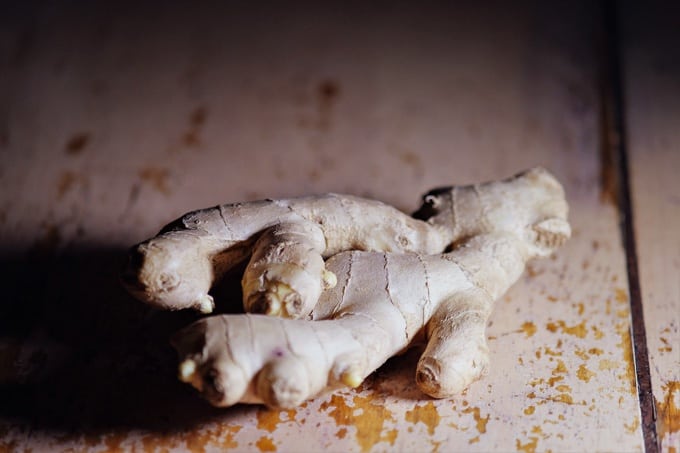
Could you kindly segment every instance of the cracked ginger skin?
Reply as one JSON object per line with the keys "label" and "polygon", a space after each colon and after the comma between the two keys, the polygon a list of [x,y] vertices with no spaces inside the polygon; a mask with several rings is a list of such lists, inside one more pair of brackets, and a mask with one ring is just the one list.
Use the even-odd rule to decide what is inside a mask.
{"label": "cracked ginger skin", "polygon": [[460,238],[449,253],[429,254],[349,251],[337,254],[327,261],[326,268],[337,277],[337,284],[323,292],[309,320],[294,320],[250,314],[214,316],[200,320],[179,332],[172,341],[180,357],[180,379],[194,386],[214,406],[228,406],[238,403],[263,403],[271,407],[287,408],[296,406],[322,392],[344,386],[355,387],[388,359],[414,343],[421,332],[425,333],[427,345],[417,365],[416,382],[423,392],[437,398],[448,397],[461,391],[485,373],[489,364],[485,330],[494,302],[520,277],[528,260],[549,255],[571,236],[564,193],[556,179],[543,169],[532,169],[506,181],[436,190],[424,197],[425,204],[420,213],[429,223],[448,222],[454,236]]}

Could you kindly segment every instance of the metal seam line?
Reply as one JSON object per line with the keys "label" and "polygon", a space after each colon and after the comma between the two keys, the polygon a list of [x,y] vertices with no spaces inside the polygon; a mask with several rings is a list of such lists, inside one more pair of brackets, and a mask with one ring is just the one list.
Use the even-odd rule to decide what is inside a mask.
{"label": "metal seam line", "polygon": [[604,63],[603,98],[606,123],[604,144],[609,147],[618,166],[618,175],[617,196],[623,244],[625,252],[630,300],[631,332],[638,397],[641,414],[641,425],[646,453],[655,453],[659,451],[657,440],[655,404],[652,391],[650,367],[645,328],[642,296],[639,276],[629,169],[626,131],[621,54],[621,36],[619,32],[619,22],[620,18],[616,0],[604,0]]}

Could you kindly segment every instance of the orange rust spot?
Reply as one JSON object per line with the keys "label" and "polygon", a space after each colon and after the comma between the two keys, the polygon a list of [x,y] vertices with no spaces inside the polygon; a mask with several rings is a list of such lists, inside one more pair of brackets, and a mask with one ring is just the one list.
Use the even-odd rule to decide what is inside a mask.
{"label": "orange rust spot", "polygon": [[348,432],[346,428],[342,428],[335,433],[335,434],[338,439],[344,439],[347,433]]}
{"label": "orange rust spot", "polygon": [[626,309],[619,310],[618,309],[616,313],[617,317],[622,318],[627,318],[629,315],[629,311],[626,307]]}
{"label": "orange rust spot", "polygon": [[666,338],[660,336],[659,340],[664,344],[664,346],[657,348],[660,353],[668,352],[672,352],[673,349],[670,343]]}
{"label": "orange rust spot", "polygon": [[524,412],[525,415],[532,415],[535,411],[535,406],[532,405],[525,408],[523,412]]}
{"label": "orange rust spot", "polygon": [[556,382],[558,382],[564,380],[564,376],[558,375],[559,376],[554,376],[548,379],[548,384],[550,387],[554,387]]}
{"label": "orange rust spot", "polygon": [[71,155],[77,155],[83,152],[90,140],[90,134],[86,132],[82,132],[72,136],[65,144],[65,150],[66,154]]}
{"label": "orange rust spot", "polygon": [[637,386],[633,351],[629,327],[627,324],[621,324],[616,327],[621,340],[617,345],[622,351],[622,357],[625,363],[625,367],[624,374],[620,375],[619,378],[628,383],[628,392],[636,396],[637,392]]}
{"label": "orange rust spot", "polygon": [[[362,397],[357,395],[352,398],[353,406],[349,406],[343,397],[339,395],[332,395],[330,400],[321,404],[320,408],[323,412],[331,408],[333,409],[328,414],[335,420],[336,425],[345,426],[354,426],[356,429],[356,438],[362,451],[367,452],[378,443],[384,441],[393,442],[396,438],[397,433],[388,432],[383,435],[384,424],[386,420],[394,421],[393,413],[381,405],[372,404],[373,397]],[[356,410],[361,408],[361,412]]]}
{"label": "orange rust spot", "polygon": [[527,321],[521,325],[521,331],[525,333],[526,337],[528,338],[532,336],[536,333],[537,329],[534,323],[529,321]]}
{"label": "orange rust spot", "polygon": [[255,444],[261,452],[272,452],[277,450],[276,446],[273,442],[273,439],[269,438],[270,437],[263,436]]}
{"label": "orange rust spot", "polygon": [[421,422],[427,426],[429,435],[433,435],[437,426],[439,425],[441,418],[435,405],[430,401],[424,405],[416,405],[413,409],[406,412],[405,417],[406,420],[414,424]]}
{"label": "orange rust spot", "polygon": [[[282,422],[281,415],[284,411],[265,409],[267,408],[260,408],[256,414],[257,422],[257,429],[263,429],[271,433],[271,432],[275,431],[279,424]],[[295,419],[296,411],[292,409],[284,412],[287,414],[287,421],[291,421]]]}
{"label": "orange rust spot", "polygon": [[168,184],[169,171],[167,169],[163,168],[145,167],[139,171],[139,176],[143,181],[148,183],[152,185],[157,191],[165,195],[169,195],[170,191]]}
{"label": "orange rust spot", "polygon": [[617,302],[623,304],[623,303],[627,303],[629,299],[627,291],[621,288],[615,288],[615,298]]}
{"label": "orange rust spot", "polygon": [[554,376],[560,374],[564,374],[568,373],[568,371],[565,364],[562,360],[558,359],[558,363],[555,369],[552,370],[551,374]]}
{"label": "orange rust spot", "polygon": [[572,390],[570,386],[565,384],[562,384],[555,387],[557,391],[564,392],[571,392]]}
{"label": "orange rust spot", "polygon": [[589,359],[589,355],[587,354],[585,350],[577,348],[574,352],[574,354],[580,358],[585,361]]}
{"label": "orange rust spot", "polygon": [[478,435],[468,440],[468,444],[472,444],[477,443],[480,441],[480,436]]}
{"label": "orange rust spot", "polygon": [[473,417],[476,422],[476,427],[479,434],[483,434],[487,432],[486,431],[487,424],[490,418],[490,413],[485,417],[481,417],[480,413],[480,409],[477,407],[469,407],[462,411],[462,412],[467,414],[472,412]]}
{"label": "orange rust spot", "polygon": [[525,453],[535,453],[537,447],[538,441],[538,437],[530,436],[529,440],[526,444],[522,444],[520,440],[516,438],[516,449]]}
{"label": "orange rust spot", "polygon": [[603,338],[604,336],[604,332],[599,329],[599,328],[595,326],[591,326],[591,331],[592,329],[595,339],[597,339],[598,340]]}
{"label": "orange rust spot", "polygon": [[589,380],[597,374],[587,369],[585,365],[581,364],[583,365],[580,365],[576,373],[578,378],[583,381],[587,382],[591,381]]}
{"label": "orange rust spot", "polygon": [[680,432],[680,381],[671,381],[661,385],[664,393],[662,401],[657,400],[656,403],[658,417],[657,420],[657,429],[659,433],[659,437],[663,439],[665,437]]}
{"label": "orange rust spot", "polygon": [[548,295],[547,298],[550,302],[557,302],[558,300],[558,298],[554,296],[550,295]]}
{"label": "orange rust spot", "polygon": [[632,434],[636,433],[636,432],[640,426],[640,421],[639,417],[636,417],[630,425],[625,423],[623,424],[625,429],[628,433]]}
{"label": "orange rust spot", "polygon": [[585,321],[583,321],[579,324],[572,326],[567,326],[564,321],[561,320],[556,322],[549,322],[546,326],[547,330],[554,333],[559,330],[563,333],[575,336],[579,338],[585,338],[587,333],[587,329],[585,325]]}
{"label": "orange rust spot", "polygon": [[602,353],[604,352],[602,349],[598,348],[590,348],[588,351],[589,354],[598,355],[604,354]]}
{"label": "orange rust spot", "polygon": [[566,393],[560,393],[559,395],[548,397],[547,399],[552,401],[571,405],[575,403],[574,402],[572,396]]}
{"label": "orange rust spot", "polygon": [[576,303],[577,311],[577,312],[579,316],[583,315],[585,308],[584,304],[581,302],[577,304]]}
{"label": "orange rust spot", "polygon": [[207,116],[207,110],[203,107],[198,107],[189,115],[189,129],[184,134],[182,138],[183,141],[186,146],[193,147],[200,145],[201,142],[200,137],[200,132]]}
{"label": "orange rust spot", "polygon": [[550,348],[546,346],[545,348],[544,346],[544,351],[546,355],[555,356],[562,356],[562,352],[560,351],[554,351]]}

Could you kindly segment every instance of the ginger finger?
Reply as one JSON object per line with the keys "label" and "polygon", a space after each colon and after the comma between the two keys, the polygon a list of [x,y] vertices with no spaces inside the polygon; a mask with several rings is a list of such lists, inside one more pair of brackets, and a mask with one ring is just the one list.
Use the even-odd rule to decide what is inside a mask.
{"label": "ginger finger", "polygon": [[298,222],[281,224],[270,228],[261,235],[253,249],[253,254],[242,278],[244,307],[247,312],[294,318],[305,317],[312,311],[324,286],[329,285],[335,278],[333,273],[326,270],[321,254],[325,249],[325,239],[321,230],[316,224]]}
{"label": "ginger finger", "polygon": [[487,372],[489,360],[485,331],[488,319],[491,313],[491,302],[488,295],[478,289],[459,294],[453,299],[443,303],[428,324],[427,345],[418,363],[416,373],[416,383],[423,392],[435,398],[449,397],[463,391],[473,381],[480,378]]}

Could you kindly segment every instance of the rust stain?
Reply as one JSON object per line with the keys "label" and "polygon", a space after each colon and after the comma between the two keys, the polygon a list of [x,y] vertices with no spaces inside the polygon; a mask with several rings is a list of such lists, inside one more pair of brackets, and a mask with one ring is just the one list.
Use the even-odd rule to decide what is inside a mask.
{"label": "rust stain", "polygon": [[615,299],[618,303],[622,304],[624,303],[628,303],[629,299],[629,297],[627,291],[621,288],[615,288]]}
{"label": "rust stain", "polygon": [[201,144],[200,135],[201,130],[207,118],[207,109],[203,105],[193,110],[189,116],[189,129],[183,134],[182,140],[185,145],[189,147],[195,147]]}
{"label": "rust stain", "polygon": [[424,405],[416,405],[413,409],[406,412],[405,417],[406,420],[414,424],[421,422],[427,426],[429,435],[433,435],[437,426],[439,425],[441,418],[435,405],[430,401]]}
{"label": "rust stain", "polygon": [[535,406],[532,405],[527,407],[523,411],[525,415],[532,415],[535,411]]}
{"label": "rust stain", "polygon": [[534,436],[529,436],[529,442],[522,444],[520,440],[516,438],[516,449],[525,453],[535,453],[537,446],[539,438]]}
{"label": "rust stain", "polygon": [[629,434],[635,434],[640,426],[640,420],[637,416],[630,425],[625,423],[623,425],[626,430]]}
{"label": "rust stain", "polygon": [[319,84],[318,89],[319,102],[329,104],[333,103],[337,99],[340,94],[340,87],[334,80],[326,79]]}
{"label": "rust stain", "polygon": [[528,338],[532,336],[536,333],[537,329],[534,323],[529,321],[526,322],[521,325],[521,331],[525,333],[527,339]]}
{"label": "rust stain", "polygon": [[139,171],[139,176],[141,180],[149,184],[159,192],[165,195],[170,195],[170,190],[168,182],[169,174],[169,170],[164,168],[146,167]]}
{"label": "rust stain", "polygon": [[277,450],[276,446],[273,442],[273,441],[274,440],[269,437],[263,436],[255,444],[261,452],[272,452]]}
{"label": "rust stain", "polygon": [[344,439],[347,433],[348,432],[346,428],[342,428],[335,433],[335,434],[338,439]]}
{"label": "rust stain", "polygon": [[617,345],[622,351],[622,357],[626,366],[623,374],[618,376],[620,379],[628,384],[628,392],[633,395],[637,395],[637,380],[635,371],[634,356],[629,328],[627,324],[618,324],[617,328],[621,341]]}
{"label": "rust stain", "polygon": [[601,330],[596,326],[591,326],[591,329],[596,340],[602,339],[604,336],[604,332]]}
{"label": "rust stain", "polygon": [[585,308],[584,303],[580,302],[576,304],[577,310],[577,312],[579,316],[583,315]]}
{"label": "rust stain", "polygon": [[82,153],[88,144],[90,140],[90,134],[86,132],[82,132],[74,135],[66,142],[64,150],[69,155],[77,155]]}
{"label": "rust stain", "polygon": [[383,434],[383,430],[385,421],[394,421],[393,413],[382,405],[372,403],[375,397],[364,397],[357,395],[353,397],[352,401],[353,405],[349,406],[343,397],[339,395],[332,395],[330,400],[321,404],[320,410],[325,411],[332,408],[329,414],[339,426],[354,426],[356,429],[356,439],[362,451],[366,452],[380,442],[387,442],[393,445],[397,436],[397,431],[390,431]]}
{"label": "rust stain", "polygon": [[472,413],[473,417],[476,422],[476,427],[479,434],[486,434],[487,424],[490,418],[490,413],[485,417],[481,417],[480,413],[480,409],[477,407],[470,407],[463,410],[462,412],[466,414]]}
{"label": "rust stain", "polygon": [[589,359],[589,356],[585,350],[578,348],[574,351],[574,354],[580,358],[585,361]]}
{"label": "rust stain", "polygon": [[587,329],[584,321],[576,325],[572,326],[567,326],[565,322],[561,320],[554,322],[549,322],[546,326],[547,330],[554,333],[558,331],[558,330],[566,334],[575,336],[579,338],[585,338],[587,333]]}
{"label": "rust stain", "polygon": [[664,346],[659,347],[658,350],[661,353],[672,352],[673,349],[670,343],[667,339],[663,337],[659,337],[660,342],[663,343]]}
{"label": "rust stain", "polygon": [[77,185],[86,186],[88,181],[86,177],[78,173],[71,171],[66,171],[61,174],[57,183],[57,199],[60,200],[72,189]]}
{"label": "rust stain", "polygon": [[579,379],[586,382],[589,382],[591,378],[595,376],[596,374],[588,369],[585,365],[581,364],[578,369],[576,374]]}
{"label": "rust stain", "polygon": [[295,409],[284,411],[265,409],[267,408],[259,408],[256,415],[257,421],[257,428],[265,430],[271,433],[275,431],[280,423],[284,422],[280,415],[284,413],[288,416],[286,421],[290,421],[294,420],[297,413]]}
{"label": "rust stain", "polygon": [[671,381],[662,385],[662,389],[664,393],[662,400],[657,400],[656,403],[658,417],[657,420],[657,429],[661,438],[675,434],[680,432],[680,381]]}

